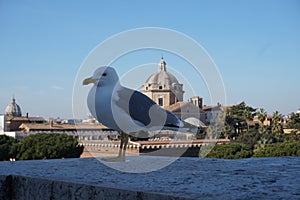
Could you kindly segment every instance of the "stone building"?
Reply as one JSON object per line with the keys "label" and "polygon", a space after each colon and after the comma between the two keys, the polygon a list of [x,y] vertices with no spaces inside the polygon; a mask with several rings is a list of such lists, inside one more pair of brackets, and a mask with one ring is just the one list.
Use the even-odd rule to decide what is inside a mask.
{"label": "stone building", "polygon": [[[167,71],[166,62],[162,57],[158,65],[158,71],[150,75],[142,87],[141,92],[150,98],[159,105],[172,112],[176,115],[183,120],[190,118],[195,118],[201,121],[205,120],[204,119],[204,114],[202,110],[203,103],[203,99],[201,97],[197,96],[191,98],[186,102],[183,101],[184,90],[183,89],[183,84],[180,83],[174,75]],[[202,127],[204,124],[200,122]]]}
{"label": "stone building", "polygon": [[13,96],[12,100],[8,106],[6,107],[4,119],[5,123],[5,131],[11,132],[16,131],[20,131],[20,125],[24,123],[42,124],[42,123],[46,122],[44,118],[40,117],[29,117],[27,112],[26,116],[22,116],[22,113],[21,108],[16,102],[16,100]]}
{"label": "stone building", "polygon": [[141,92],[150,98],[154,101],[159,105],[164,107],[183,101],[183,95],[184,93],[183,88],[183,84],[179,83],[175,76],[168,72],[166,67],[166,63],[162,57],[158,65],[158,71],[151,75],[146,81],[142,87],[142,88]]}
{"label": "stone building", "polygon": [[[165,109],[171,112],[180,118],[180,119],[185,120],[191,118],[199,119],[200,121],[201,122],[197,122],[203,127],[206,125],[203,123],[205,120],[205,114],[201,106],[198,105],[200,104],[195,104],[195,102],[191,100],[194,99],[196,99],[198,97],[193,97],[188,101],[182,102],[178,102],[169,106],[166,106]],[[198,98],[201,99],[199,96]]]}

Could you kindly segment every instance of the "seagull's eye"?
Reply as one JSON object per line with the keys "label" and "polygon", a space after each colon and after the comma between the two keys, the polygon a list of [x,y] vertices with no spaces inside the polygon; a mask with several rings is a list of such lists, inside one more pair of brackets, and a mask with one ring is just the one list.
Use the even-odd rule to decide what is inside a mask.
{"label": "seagull's eye", "polygon": [[106,76],[107,74],[108,73],[103,73],[102,76]]}

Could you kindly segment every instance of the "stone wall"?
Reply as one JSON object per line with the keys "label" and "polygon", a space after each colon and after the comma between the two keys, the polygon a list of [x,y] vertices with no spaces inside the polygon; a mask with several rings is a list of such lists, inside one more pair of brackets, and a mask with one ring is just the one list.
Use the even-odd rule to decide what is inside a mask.
{"label": "stone wall", "polygon": [[282,157],[241,159],[236,160],[192,158],[183,157],[179,158],[160,156],[127,156],[126,162],[114,163],[105,162],[100,159],[91,158],[73,159],[38,160],[9,162],[5,161],[0,162],[0,200],[4,199],[34,199],[49,199],[53,200],[60,199],[128,199],[205,199],[300,199],[300,174],[300,157]]}
{"label": "stone wall", "polygon": [[91,185],[85,184],[81,184],[69,182],[47,179],[36,178],[20,176],[8,175],[10,176],[0,176],[0,199],[7,200],[28,200],[37,199],[41,200],[66,199],[70,200],[93,199],[111,199],[134,200],[134,199],[145,200],[159,199],[166,200],[175,200],[187,199],[180,197],[175,197],[170,195],[166,195],[146,192],[111,188]]}
{"label": "stone wall", "polygon": [[6,196],[8,196],[8,194],[6,190],[7,186],[6,188],[6,177],[8,176],[1,175],[0,178],[0,199],[6,199]]}

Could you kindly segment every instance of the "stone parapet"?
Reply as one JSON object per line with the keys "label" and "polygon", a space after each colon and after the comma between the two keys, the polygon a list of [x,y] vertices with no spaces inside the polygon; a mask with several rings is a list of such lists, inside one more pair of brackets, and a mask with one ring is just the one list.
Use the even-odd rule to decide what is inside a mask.
{"label": "stone parapet", "polygon": [[20,161],[10,162],[4,161],[0,163],[0,199],[19,199],[23,200],[70,199],[136,199],[140,200],[145,199],[238,199],[300,199],[299,185],[300,157],[285,157],[257,158],[233,160],[217,159],[192,158],[182,157],[177,159],[173,157],[139,156],[127,156],[126,162],[116,163],[110,163],[93,158]]}
{"label": "stone parapet", "polygon": [[116,200],[114,199],[131,200],[136,199],[151,200],[155,199],[168,200],[184,200],[188,198],[178,197],[168,195],[152,193],[140,191],[129,190],[113,188],[96,186],[95,185],[81,184],[63,181],[54,180],[21,176],[10,175],[8,176],[0,176],[0,198],[4,200],[12,200],[10,199],[19,200],[30,200],[34,199],[43,200],[64,199],[68,200],[85,199],[108,199]]}

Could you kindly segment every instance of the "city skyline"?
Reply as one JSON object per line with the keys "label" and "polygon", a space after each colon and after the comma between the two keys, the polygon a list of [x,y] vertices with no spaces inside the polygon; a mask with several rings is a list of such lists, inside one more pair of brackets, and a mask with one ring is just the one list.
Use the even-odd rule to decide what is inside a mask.
{"label": "city skyline", "polygon": [[[130,29],[146,27],[161,27],[175,30],[187,35],[203,46],[216,64],[223,79],[227,97],[227,105],[237,104],[243,101],[256,108],[264,108],[270,113],[277,110],[284,114],[295,112],[300,108],[300,97],[297,93],[300,89],[299,74],[300,30],[300,4],[296,1],[253,1],[249,2],[229,1],[191,1],[187,3],[175,3],[171,1],[145,3],[129,1],[129,3],[120,1],[104,2],[93,1],[88,3],[78,2],[34,2],[30,1],[18,2],[0,2],[0,24],[2,28],[0,54],[1,77],[0,82],[0,113],[4,115],[6,107],[14,95],[24,114],[28,112],[32,116],[72,118],[72,98],[73,84],[81,64],[92,49],[100,43],[111,36]],[[150,63],[156,65],[163,54],[170,69],[180,72],[188,65],[170,53],[161,51],[146,51],[137,53],[119,60],[114,63],[118,67],[122,65],[121,75],[138,65]],[[204,104],[209,105],[209,97],[203,85],[195,94],[204,97]],[[126,84],[132,87],[141,86],[144,82]],[[155,72],[157,68],[153,67],[148,72]],[[184,98],[190,98],[189,93]],[[145,77],[151,76],[147,73]]]}

